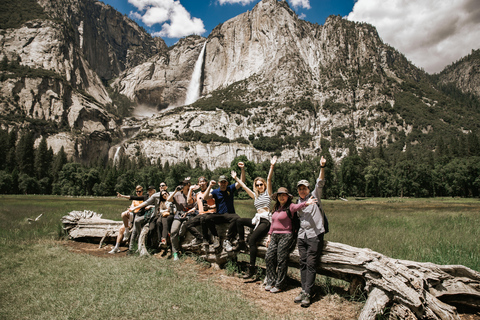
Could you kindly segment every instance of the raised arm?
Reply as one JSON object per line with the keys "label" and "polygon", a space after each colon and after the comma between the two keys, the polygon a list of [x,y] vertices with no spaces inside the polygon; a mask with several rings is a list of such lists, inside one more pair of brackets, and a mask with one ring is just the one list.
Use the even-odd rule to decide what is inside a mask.
{"label": "raised arm", "polygon": [[179,186],[177,186],[173,193],[170,194],[166,201],[173,202],[175,194],[181,190],[182,188]]}
{"label": "raised arm", "polygon": [[187,197],[187,202],[188,204],[192,204],[194,201],[193,197],[192,196],[193,190],[199,189],[199,186],[197,185],[191,185],[188,192]]}
{"label": "raised arm", "polygon": [[[245,171],[244,164],[243,162],[239,162],[238,165],[241,169],[241,173],[240,180],[244,183],[245,183],[245,179],[246,179],[245,175]],[[235,186],[237,190],[241,187],[240,184],[236,183]]]}
{"label": "raised arm", "polygon": [[211,180],[205,192],[204,193],[204,199],[207,200],[211,199],[213,196],[211,194],[211,189],[216,183],[216,181],[212,180]]}
{"label": "raised arm", "polygon": [[326,160],[322,155],[320,162],[320,171],[319,175],[318,180],[315,185],[315,189],[313,190],[313,194],[319,201],[322,197],[323,189],[323,187],[325,183],[324,177],[325,179],[325,170]]}
{"label": "raised arm", "polygon": [[232,178],[236,181],[236,185],[240,185],[247,193],[252,199],[255,199],[255,195],[253,191],[246,186],[244,182],[239,179],[236,172],[233,170],[232,169],[231,174]]}
{"label": "raised arm", "polygon": [[269,195],[271,196],[273,193],[272,178],[273,174],[273,170],[277,160],[277,158],[275,155],[271,160],[271,164],[268,175],[267,180],[267,190]]}

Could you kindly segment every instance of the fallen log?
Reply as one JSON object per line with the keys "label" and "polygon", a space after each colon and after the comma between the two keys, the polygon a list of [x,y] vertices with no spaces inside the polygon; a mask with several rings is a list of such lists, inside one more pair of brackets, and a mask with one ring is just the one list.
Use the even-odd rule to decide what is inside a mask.
{"label": "fallen log", "polygon": [[[366,320],[373,319],[389,310],[390,315],[405,319],[460,319],[457,312],[457,307],[476,311],[480,311],[480,273],[461,265],[438,265],[427,262],[418,262],[391,258],[366,248],[358,248],[335,242],[325,241],[320,263],[317,268],[319,274],[345,280],[360,286],[368,296],[365,306],[360,315],[359,319]],[[116,238],[118,230],[122,223],[110,220],[101,219],[98,215],[87,212],[83,215],[78,212],[74,212],[62,219],[65,228],[72,239],[89,238],[101,238],[108,234],[112,238]],[[236,255],[236,252],[214,251],[211,245],[205,252],[201,246],[192,247],[189,243],[193,238],[188,232],[182,243],[183,250],[199,254],[207,261],[221,265]],[[148,228],[144,226],[139,238],[139,251],[141,255],[150,255],[145,245],[148,232]],[[289,255],[289,266],[299,267],[299,254],[297,248]],[[258,257],[264,257],[267,250],[265,238],[259,243],[258,252]],[[225,234],[225,226],[219,226],[218,230],[219,234]]]}

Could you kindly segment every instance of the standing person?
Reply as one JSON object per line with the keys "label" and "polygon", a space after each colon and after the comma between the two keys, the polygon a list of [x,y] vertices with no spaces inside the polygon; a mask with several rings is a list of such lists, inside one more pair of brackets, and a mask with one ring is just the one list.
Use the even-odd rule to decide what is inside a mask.
{"label": "standing person", "polygon": [[[186,223],[186,229],[196,238],[189,244],[193,246],[203,244],[205,252],[208,253],[208,229],[206,225],[204,220],[207,214],[214,213],[216,212],[215,200],[212,198],[208,200],[204,200],[205,195],[207,190],[207,181],[205,177],[202,176],[198,178],[198,186],[193,186],[192,190],[200,188],[200,190],[196,195],[195,199],[197,207],[199,214],[193,218],[189,219]],[[202,229],[202,234],[195,228],[200,225]],[[189,194],[192,199],[194,198],[189,192]]]}
{"label": "standing person", "polygon": [[[226,251],[232,251],[233,249],[231,244],[236,234],[236,220],[240,218],[235,212],[234,203],[234,192],[241,187],[239,183],[236,183],[229,185],[226,176],[222,175],[219,178],[219,183],[220,187],[210,192],[212,186],[217,183],[213,180],[211,181],[206,191],[205,200],[212,198],[214,198],[217,210],[217,212],[210,214],[205,217],[205,223],[214,237],[214,247],[218,238],[218,234],[216,230],[215,224],[224,223],[229,223],[226,238],[222,244]],[[238,165],[241,169],[241,181],[245,183],[245,171],[243,162],[239,162]]]}
{"label": "standing person", "polygon": [[297,188],[299,196],[298,203],[305,203],[311,198],[316,198],[319,205],[310,206],[303,208],[298,211],[298,216],[300,220],[300,226],[298,234],[298,248],[300,259],[300,267],[302,291],[294,300],[295,303],[301,303],[302,308],[309,306],[316,275],[316,266],[323,249],[324,237],[326,230],[324,220],[324,214],[321,202],[322,193],[325,182],[325,169],[326,159],[322,156],[320,162],[320,173],[314,189],[310,194],[310,183],[306,180],[300,180],[297,184]]}
{"label": "standing person", "polygon": [[273,170],[277,160],[276,156],[271,159],[271,164],[267,179],[267,181],[260,177],[255,178],[253,184],[253,191],[248,188],[242,181],[238,179],[236,172],[232,171],[232,176],[241,186],[254,201],[254,205],[257,211],[253,219],[247,218],[239,218],[236,222],[239,239],[237,250],[246,249],[244,227],[247,226],[252,230],[248,242],[250,258],[250,262],[248,268],[248,272],[242,277],[246,279],[250,278],[256,274],[257,242],[265,236],[268,232],[270,227],[271,222],[270,205],[272,192],[272,182]]}
{"label": "standing person", "polygon": [[287,264],[287,260],[291,247],[295,240],[293,233],[294,219],[297,219],[294,215],[297,211],[317,202],[313,197],[304,202],[297,204],[292,203],[293,196],[289,193],[287,188],[280,187],[277,192],[272,195],[272,199],[275,201],[274,210],[272,217],[272,222],[268,233],[267,244],[267,252],[265,257],[266,265],[267,284],[265,290],[274,293],[280,292],[284,289],[286,276],[288,268]]}
{"label": "standing person", "polygon": [[180,228],[183,222],[185,222],[189,217],[189,215],[193,215],[196,210],[192,195],[193,191],[191,187],[190,179],[186,178],[181,185],[177,186],[175,190],[169,197],[166,201],[172,202],[175,206],[177,211],[174,217],[174,220],[172,224],[170,233],[171,237],[174,261],[178,261],[178,253],[180,250]]}

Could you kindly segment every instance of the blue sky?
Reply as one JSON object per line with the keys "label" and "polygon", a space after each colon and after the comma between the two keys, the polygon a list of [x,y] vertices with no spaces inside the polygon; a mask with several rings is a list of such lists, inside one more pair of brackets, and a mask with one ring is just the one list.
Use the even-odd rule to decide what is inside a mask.
{"label": "blue sky", "polygon": [[[477,0],[355,0],[286,0],[301,19],[323,25],[328,15],[339,15],[353,21],[360,21],[370,23],[376,27],[381,38],[404,54],[416,65],[431,73],[440,71],[449,64],[470,53],[472,49],[478,49],[480,45],[480,6]],[[260,0],[101,0],[127,15],[153,35],[162,37],[170,47],[180,38],[192,34],[196,34],[207,37],[215,26],[254,7]]]}

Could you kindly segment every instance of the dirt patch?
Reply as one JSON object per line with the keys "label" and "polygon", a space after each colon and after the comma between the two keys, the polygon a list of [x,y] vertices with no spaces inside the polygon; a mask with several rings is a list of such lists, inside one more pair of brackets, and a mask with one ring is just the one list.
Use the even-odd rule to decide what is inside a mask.
{"label": "dirt patch", "polygon": [[[202,266],[189,257],[181,262],[193,265],[197,268],[199,281],[212,281],[221,287],[227,290],[234,290],[240,293],[243,297],[256,305],[263,310],[272,314],[272,317],[276,317],[300,319],[325,319],[334,320],[357,319],[363,307],[363,303],[348,300],[340,294],[333,294],[325,295],[317,294],[312,300],[312,305],[308,308],[303,308],[293,302],[294,297],[299,293],[300,283],[293,279],[290,280],[286,290],[275,294],[265,291],[262,281],[249,280],[245,280],[237,276],[228,276],[224,270]],[[127,247],[121,247],[120,253],[112,254],[107,253],[114,247],[110,244],[99,248],[99,244],[74,241],[67,241],[62,243],[72,252],[86,254],[104,258],[121,257],[127,255]],[[480,314],[460,314],[461,320],[480,320]],[[158,259],[171,259],[170,253],[161,253],[153,256]]]}

